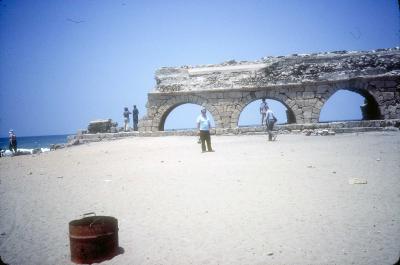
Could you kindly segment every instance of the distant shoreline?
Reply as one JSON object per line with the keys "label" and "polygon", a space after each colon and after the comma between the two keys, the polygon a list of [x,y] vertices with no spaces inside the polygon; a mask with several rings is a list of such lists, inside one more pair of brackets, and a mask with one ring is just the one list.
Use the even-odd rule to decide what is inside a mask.
{"label": "distant shoreline", "polygon": [[[50,145],[55,144],[66,144],[67,142],[67,137],[70,135],[74,135],[72,134],[63,134],[59,135],[53,135],[31,136],[17,136],[18,149],[25,149],[46,148],[50,148]],[[8,150],[8,137],[1,137],[0,140],[0,148]]]}

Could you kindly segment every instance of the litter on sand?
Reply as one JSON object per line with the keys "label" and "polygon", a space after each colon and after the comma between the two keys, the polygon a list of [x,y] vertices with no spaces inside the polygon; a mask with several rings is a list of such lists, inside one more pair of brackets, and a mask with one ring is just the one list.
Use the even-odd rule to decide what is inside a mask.
{"label": "litter on sand", "polygon": [[349,180],[349,184],[367,184],[367,180],[365,179],[356,178],[352,178],[350,179]]}

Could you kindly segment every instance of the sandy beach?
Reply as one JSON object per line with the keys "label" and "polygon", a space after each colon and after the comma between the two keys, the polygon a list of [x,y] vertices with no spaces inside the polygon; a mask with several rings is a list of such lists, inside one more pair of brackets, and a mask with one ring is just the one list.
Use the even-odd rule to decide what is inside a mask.
{"label": "sandy beach", "polygon": [[[124,249],[124,253],[100,264],[258,264],[394,264],[400,255],[400,132],[375,132],[355,134],[341,134],[330,136],[280,135],[276,142],[268,142],[266,135],[246,136],[212,136],[215,153],[202,153],[196,137],[135,137],[105,142],[92,143],[41,154],[0,159],[0,256],[5,263],[12,265],[72,264],[70,258],[68,223],[88,212],[116,217],[119,222],[119,245]],[[366,180],[367,184],[348,184],[354,178]]]}

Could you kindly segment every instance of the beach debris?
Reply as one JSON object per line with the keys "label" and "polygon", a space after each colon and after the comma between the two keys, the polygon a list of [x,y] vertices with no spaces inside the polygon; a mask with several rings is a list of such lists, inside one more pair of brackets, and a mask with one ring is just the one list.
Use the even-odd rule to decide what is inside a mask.
{"label": "beach debris", "polygon": [[38,154],[42,152],[42,149],[40,148],[36,148],[32,150],[32,154]]}
{"label": "beach debris", "polygon": [[28,174],[28,175],[32,175],[33,173],[31,170]]}
{"label": "beach debris", "polygon": [[55,150],[65,148],[65,145],[63,144],[53,144],[51,145],[50,146],[50,150]]}
{"label": "beach debris", "polygon": [[34,155],[42,153],[49,151],[49,149],[47,148],[41,148],[29,149],[19,148],[16,152],[12,152],[9,150],[1,150],[1,156],[9,157],[23,155]]}
{"label": "beach debris", "polygon": [[325,136],[329,135],[329,130],[325,129],[317,132],[319,134],[317,135]]}
{"label": "beach debris", "polygon": [[32,150],[28,149],[18,149],[16,153],[13,155],[27,155],[32,154]]}
{"label": "beach debris", "polygon": [[308,165],[307,168],[314,168],[316,167],[312,165]]}
{"label": "beach debris", "polygon": [[164,163],[164,160],[159,161],[162,163]]}
{"label": "beach debris", "polygon": [[13,157],[15,154],[9,150],[5,150],[2,155],[4,157]]}
{"label": "beach debris", "polygon": [[378,162],[382,160],[379,158],[377,158],[376,161],[378,161]]}
{"label": "beach debris", "polygon": [[349,180],[349,184],[353,185],[356,184],[367,184],[367,180],[366,179],[356,178],[352,178],[350,179]]}
{"label": "beach debris", "polygon": [[82,143],[80,140],[81,139],[75,138],[71,139],[69,139],[67,145],[68,146],[78,145]]}
{"label": "beach debris", "polygon": [[266,255],[271,256],[275,254],[272,252],[270,252]]}
{"label": "beach debris", "polygon": [[333,174],[336,174],[336,171],[332,171]]}
{"label": "beach debris", "polygon": [[335,131],[330,130],[326,129],[321,130],[305,129],[301,132],[306,136],[332,136],[336,134]]}

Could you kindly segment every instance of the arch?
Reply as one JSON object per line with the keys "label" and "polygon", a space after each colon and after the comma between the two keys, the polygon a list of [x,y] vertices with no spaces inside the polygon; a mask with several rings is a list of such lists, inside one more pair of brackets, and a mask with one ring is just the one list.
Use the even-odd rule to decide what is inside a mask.
{"label": "arch", "polygon": [[165,122],[169,114],[177,107],[181,105],[189,103],[201,106],[204,106],[207,110],[212,116],[214,120],[216,129],[218,128],[221,122],[221,119],[218,110],[212,105],[208,103],[207,99],[199,96],[195,96],[191,95],[192,96],[183,96],[175,97],[170,99],[158,109],[157,113],[154,117],[153,122],[153,126],[157,127],[159,131],[164,131]]}
{"label": "arch", "polygon": [[[247,99],[244,103],[240,104],[237,112],[233,115],[232,116],[232,122],[234,122],[236,126],[239,126],[239,119],[241,114],[248,105],[256,101],[263,99],[263,98],[276,101],[282,104],[286,109],[287,124],[288,123],[296,123],[296,118],[295,114],[293,110],[293,107],[297,108],[296,104],[285,95],[279,93],[280,97],[274,96],[267,96],[256,97],[249,99]],[[293,106],[291,107],[289,105],[289,104]]]}
{"label": "arch", "polygon": [[[261,123],[261,116],[259,113],[259,109],[261,102],[260,100],[255,100],[250,103],[244,107],[242,112],[240,113],[238,121],[238,126],[253,126],[255,125],[259,126]],[[270,99],[265,100],[270,108],[278,119],[278,124],[287,124],[288,118],[290,112],[285,105],[284,105],[279,101],[274,100]]]}
{"label": "arch", "polygon": [[378,102],[377,101],[373,95],[367,90],[366,89],[350,87],[351,88],[345,87],[339,87],[335,89],[332,89],[327,93],[323,99],[323,104],[320,109],[319,111],[318,120],[320,121],[321,112],[325,105],[333,95],[342,90],[353,92],[363,97],[364,99],[364,105],[360,106],[361,110],[362,120],[378,120],[382,118]]}
{"label": "arch", "polygon": [[[169,109],[164,112],[164,114],[161,118],[160,123],[158,128],[160,132],[165,130],[165,125],[171,113],[181,106],[188,105],[195,105],[199,107],[199,111],[201,106],[202,105],[190,103],[180,103],[170,107]],[[215,122],[214,118],[211,112],[209,112],[210,119],[212,123]],[[200,112],[195,115],[197,115],[196,118],[200,113]],[[193,124],[194,126],[195,122],[193,119]],[[190,128],[192,127],[187,127]]]}

